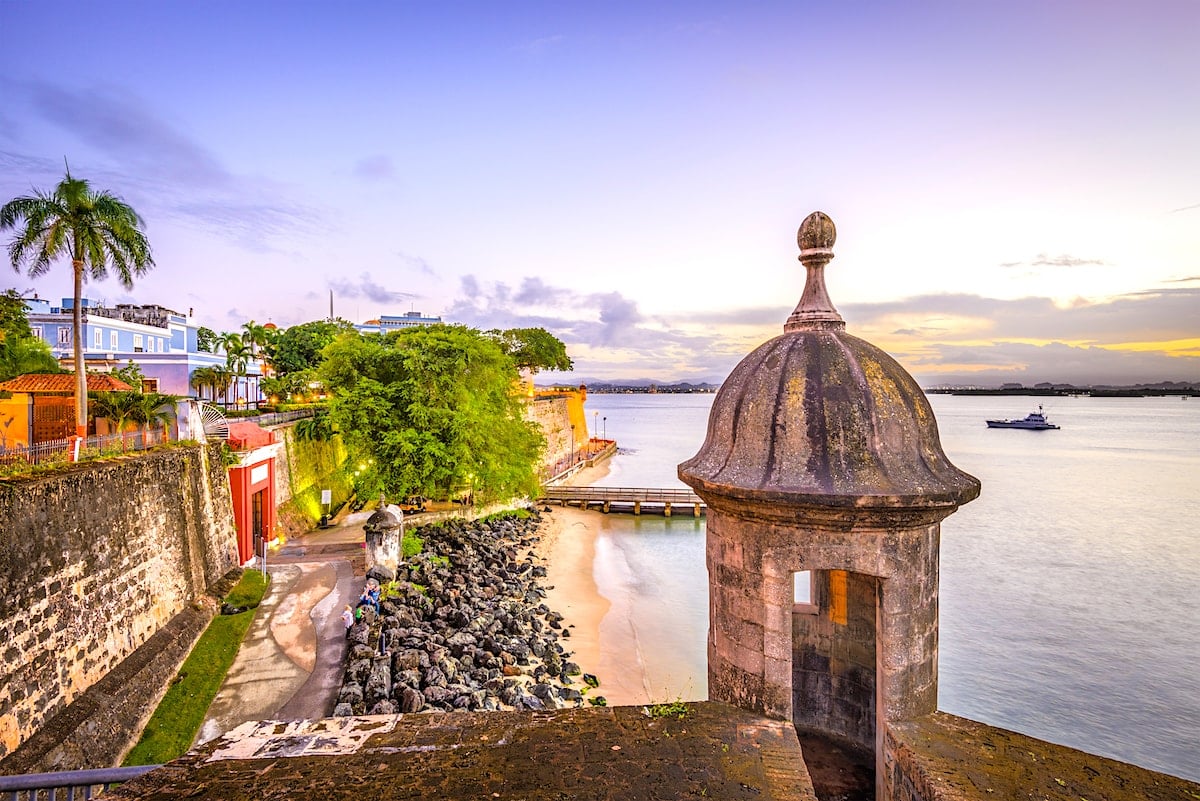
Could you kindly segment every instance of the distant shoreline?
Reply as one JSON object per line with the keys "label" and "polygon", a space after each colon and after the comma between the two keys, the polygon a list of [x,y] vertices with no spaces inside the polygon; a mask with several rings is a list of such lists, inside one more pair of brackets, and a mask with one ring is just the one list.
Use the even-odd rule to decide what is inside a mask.
{"label": "distant shoreline", "polygon": [[1184,388],[1065,388],[1034,388],[1033,387],[986,389],[978,388],[927,388],[922,390],[927,394],[940,394],[960,396],[1008,396],[1053,397],[1082,396],[1097,398],[1128,398],[1177,396],[1188,397],[1200,397],[1200,389],[1188,387]]}

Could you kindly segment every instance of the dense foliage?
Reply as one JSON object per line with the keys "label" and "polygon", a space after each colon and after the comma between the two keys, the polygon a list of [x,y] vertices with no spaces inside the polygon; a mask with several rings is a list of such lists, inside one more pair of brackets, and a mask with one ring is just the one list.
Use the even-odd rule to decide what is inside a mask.
{"label": "dense foliage", "polygon": [[28,323],[23,299],[15,290],[9,289],[0,294],[0,381],[30,373],[57,373],[62,371],[49,346],[41,339],[33,336]]}
{"label": "dense foliage", "polygon": [[281,376],[307,370],[315,370],[322,362],[322,350],[341,334],[353,330],[352,325],[344,320],[329,321],[317,320],[292,326],[277,333],[271,346],[271,358],[274,369]]}
{"label": "dense foliage", "polygon": [[384,492],[393,499],[413,494],[442,498],[466,495],[485,501],[536,492],[536,465],[544,442],[538,427],[525,419],[523,403],[516,393],[517,367],[493,339],[467,327],[441,325],[401,330],[381,338],[344,334],[327,347],[320,375],[334,395],[329,418],[348,444],[359,469],[358,484],[362,494]]}
{"label": "dense foliage", "polygon": [[565,371],[573,369],[573,362],[567,354],[564,343],[543,328],[537,327],[500,330],[495,328],[486,334],[496,341],[504,353],[512,358],[517,368],[527,370],[533,373],[543,370]]}

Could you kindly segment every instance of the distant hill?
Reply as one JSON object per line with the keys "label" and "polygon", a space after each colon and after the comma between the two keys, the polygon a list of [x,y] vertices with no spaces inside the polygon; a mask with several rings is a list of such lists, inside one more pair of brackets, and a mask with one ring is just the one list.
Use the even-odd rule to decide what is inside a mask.
{"label": "distant hill", "polygon": [[1200,384],[1190,382],[1162,381],[1161,382],[1126,385],[1097,385],[1079,386],[1067,383],[1041,382],[1030,387],[1014,383],[1007,383],[997,387],[953,386],[940,386],[923,388],[927,394],[1049,396],[1088,395],[1094,397],[1138,397],[1171,395],[1200,396]]}

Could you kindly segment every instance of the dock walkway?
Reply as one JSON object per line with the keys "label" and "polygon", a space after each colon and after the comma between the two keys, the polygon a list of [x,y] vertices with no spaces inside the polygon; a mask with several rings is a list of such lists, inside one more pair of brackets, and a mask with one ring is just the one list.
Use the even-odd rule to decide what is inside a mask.
{"label": "dock walkway", "polygon": [[561,506],[574,505],[584,509],[598,508],[605,513],[612,511],[624,511],[639,515],[644,511],[659,513],[670,518],[674,507],[690,507],[693,517],[700,517],[706,510],[705,502],[690,489],[674,488],[636,488],[557,485],[544,487],[542,500],[546,502],[558,502]]}

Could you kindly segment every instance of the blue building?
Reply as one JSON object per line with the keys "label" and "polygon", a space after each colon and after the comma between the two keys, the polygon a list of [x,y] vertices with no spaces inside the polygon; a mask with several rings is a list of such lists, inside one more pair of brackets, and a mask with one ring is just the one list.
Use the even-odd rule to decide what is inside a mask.
{"label": "blue building", "polygon": [[[225,354],[200,351],[198,345],[198,325],[191,317],[158,305],[119,304],[110,308],[85,298],[81,300],[84,357],[88,371],[107,372],[134,362],[146,377],[141,389],[180,396],[197,396],[190,380],[194,371],[202,367],[226,367]],[[24,300],[32,333],[47,342],[62,365],[70,370],[74,368],[72,298],[64,298],[58,307],[37,297]],[[263,400],[259,387],[264,365],[253,359],[248,366],[248,375],[235,378],[222,398],[230,405],[256,405]]]}

